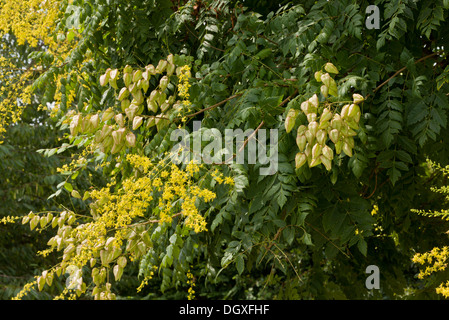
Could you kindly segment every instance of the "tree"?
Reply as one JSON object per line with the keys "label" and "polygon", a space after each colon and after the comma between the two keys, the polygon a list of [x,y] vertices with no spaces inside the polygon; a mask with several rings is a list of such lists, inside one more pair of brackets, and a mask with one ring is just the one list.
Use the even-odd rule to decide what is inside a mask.
{"label": "tree", "polygon": [[[22,220],[36,229],[56,229],[47,252],[59,252],[61,262],[38,276],[33,284],[40,290],[64,273],[70,273],[71,284],[57,297],[84,295],[97,299],[114,298],[121,293],[112,286],[133,266],[138,267],[139,294],[154,297],[159,290],[168,297],[179,297],[184,287],[184,297],[229,298],[438,298],[415,277],[417,270],[410,260],[414,254],[447,243],[447,224],[433,225],[409,210],[437,206],[440,199],[432,195],[427,185],[436,178],[424,169],[427,157],[446,166],[447,152],[448,67],[446,62],[448,1],[375,1],[383,17],[379,31],[364,26],[365,8],[374,3],[346,1],[287,1],[268,7],[254,1],[80,1],[61,2],[49,38],[69,49],[64,56],[44,45],[29,56],[44,71],[33,84],[42,104],[55,101],[55,116],[67,142],[42,151],[49,156],[69,148],[80,152],[58,169],[64,179],[51,199],[67,194],[90,209],[84,214],[66,207],[51,216],[32,212]],[[190,155],[206,150],[215,161],[192,162],[176,163],[173,146],[191,146]],[[364,286],[368,264],[380,267],[381,290],[369,292]],[[247,132],[228,156],[221,144],[225,130]],[[238,163],[239,149],[251,155],[255,147],[266,146],[265,158]],[[107,182],[78,183],[78,176],[92,166]],[[275,171],[261,176],[267,159],[276,156]],[[277,139],[261,135],[267,128],[277,133]],[[221,143],[208,144],[217,135]],[[180,133],[185,143],[172,138]],[[198,134],[207,137],[198,143]]]}

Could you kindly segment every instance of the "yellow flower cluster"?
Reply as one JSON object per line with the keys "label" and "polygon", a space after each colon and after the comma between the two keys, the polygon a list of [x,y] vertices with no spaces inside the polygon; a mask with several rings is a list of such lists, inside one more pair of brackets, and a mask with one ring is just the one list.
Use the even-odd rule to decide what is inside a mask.
{"label": "yellow flower cluster", "polygon": [[23,110],[27,104],[31,103],[31,86],[27,84],[33,75],[32,70],[22,70],[8,60],[4,57],[0,57],[0,95],[2,98],[0,102],[0,135],[5,132],[7,126],[20,120]]}
{"label": "yellow flower cluster", "polygon": [[421,254],[415,254],[412,260],[415,263],[423,265],[426,264],[430,264],[425,269],[420,271],[418,278],[422,279],[426,276],[430,275],[432,273],[445,270],[447,266],[447,260],[449,257],[449,247],[446,246],[441,248],[435,247],[431,251]]}
{"label": "yellow flower cluster", "polygon": [[65,9],[64,1],[58,0],[49,0],[45,1],[39,0],[5,0],[0,2],[0,36],[9,32],[13,33],[17,38],[18,45],[21,45],[27,42],[33,47],[37,46],[41,39],[47,45],[53,44],[54,41],[52,36],[59,16],[63,14]]}
{"label": "yellow flower cluster", "polygon": [[195,289],[194,291],[195,283],[195,279],[193,275],[190,270],[189,270],[186,275],[188,280],[187,279],[187,284],[191,286],[189,287],[188,292],[188,300],[193,300],[195,297]]}
{"label": "yellow flower cluster", "polygon": [[190,96],[188,91],[191,85],[190,86],[189,80],[191,76],[190,66],[186,65],[185,65],[181,67],[180,67],[178,80],[179,79],[178,89],[178,93],[181,98],[185,101],[189,101]]}

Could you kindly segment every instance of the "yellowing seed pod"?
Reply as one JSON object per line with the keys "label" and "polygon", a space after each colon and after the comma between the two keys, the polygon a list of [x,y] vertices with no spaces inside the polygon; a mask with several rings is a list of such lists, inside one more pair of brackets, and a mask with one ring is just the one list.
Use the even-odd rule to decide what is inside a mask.
{"label": "yellowing seed pod", "polygon": [[125,99],[129,96],[129,92],[130,93],[127,87],[123,87],[120,91],[118,96],[118,100],[121,101]]}
{"label": "yellowing seed pod", "polygon": [[344,142],[343,145],[342,149],[346,155],[349,155],[347,156],[352,157],[353,153],[352,155],[352,149],[349,145],[348,143]]}
{"label": "yellowing seed pod", "polygon": [[323,145],[325,144],[327,137],[327,135],[325,131],[323,130],[318,130],[316,135],[316,139],[318,143],[318,144]]}
{"label": "yellowing seed pod", "polygon": [[136,137],[133,132],[128,132],[126,136],[126,145],[129,147],[134,147],[136,143]]}
{"label": "yellowing seed pod", "polygon": [[339,114],[335,114],[332,120],[331,121],[331,128],[335,129],[340,130],[342,125],[341,116]]}
{"label": "yellowing seed pod", "polygon": [[164,112],[170,107],[170,103],[169,105],[168,100],[166,100],[161,106],[161,111]]}
{"label": "yellowing seed pod", "polygon": [[353,100],[355,104],[358,104],[364,101],[364,97],[362,95],[358,94],[353,94]]}
{"label": "yellowing seed pod", "polygon": [[327,171],[330,171],[332,168],[332,164],[331,160],[330,160],[322,155],[319,158],[321,162],[325,167]]}
{"label": "yellowing seed pod", "polygon": [[99,122],[99,115],[97,114],[95,114],[91,116],[89,120],[90,122],[90,126],[92,130],[96,130],[98,128]]}
{"label": "yellowing seed pod", "polygon": [[146,127],[147,129],[155,125],[155,119],[156,118],[153,117],[149,118],[146,122]]}
{"label": "yellowing seed pod", "polygon": [[136,83],[137,82],[142,78],[142,72],[143,74],[142,70],[136,70],[133,72],[132,81]]}
{"label": "yellowing seed pod", "polygon": [[321,155],[322,147],[321,145],[317,143],[317,144],[314,145],[312,149],[312,158],[315,159],[319,157]]}
{"label": "yellowing seed pod", "polygon": [[321,75],[322,75],[321,71],[316,71],[314,74],[315,79],[317,82],[321,82]]}
{"label": "yellowing seed pod", "polygon": [[309,101],[313,107],[314,106],[316,108],[318,108],[319,104],[319,100],[317,95],[315,93],[310,99],[309,97]]}
{"label": "yellowing seed pod", "polygon": [[130,121],[134,121],[133,120],[136,115],[139,108],[140,107],[134,104],[131,104],[125,111],[126,115]]}
{"label": "yellowing seed pod", "polygon": [[133,98],[135,101],[135,103],[139,105],[143,103],[144,99],[144,97],[141,90],[139,89],[134,93],[132,93]]}
{"label": "yellowing seed pod", "polygon": [[316,136],[313,136],[310,130],[309,130],[304,133],[306,134],[304,134],[308,143],[312,143],[314,141],[315,137]]}
{"label": "yellowing seed pod", "polygon": [[125,99],[121,101],[121,108],[122,112],[125,112],[126,108],[128,108],[131,103],[129,99]]}
{"label": "yellowing seed pod", "polygon": [[303,102],[302,102],[300,107],[303,112],[303,113],[307,115],[309,113],[308,109],[309,111],[309,106],[310,102],[307,100]]}
{"label": "yellowing seed pod", "polygon": [[347,137],[344,139],[344,143],[345,142],[349,145],[351,149],[354,148],[354,141],[353,137]]}
{"label": "yellowing seed pod", "polygon": [[297,130],[297,135],[302,135],[307,131],[307,127],[304,125],[300,125]]}
{"label": "yellowing seed pod", "polygon": [[156,73],[155,67],[151,64],[147,65],[145,68],[148,72],[151,75],[155,75]]}
{"label": "yellowing seed pod", "polygon": [[329,93],[329,87],[325,86],[327,85],[323,85],[320,87],[320,91],[322,95],[326,98],[328,97]]}
{"label": "yellowing seed pod", "polygon": [[307,158],[305,154],[300,152],[296,154],[295,159],[295,165],[296,169],[298,169],[304,165],[307,161]]}
{"label": "yellowing seed pod", "polygon": [[321,74],[321,80],[325,86],[330,87],[331,83],[331,78],[329,74],[330,73],[323,73],[325,74]]}
{"label": "yellowing seed pod", "polygon": [[348,110],[348,117],[353,118],[355,117],[358,112],[360,112],[360,107],[356,104],[351,104]]}
{"label": "yellowing seed pod", "polygon": [[317,117],[317,114],[315,113],[308,113],[307,115],[307,119],[309,123],[312,122],[316,121]]}
{"label": "yellowing seed pod", "polygon": [[121,128],[112,132],[112,136],[114,144],[119,145],[123,142],[124,134],[126,130],[126,128]]}
{"label": "yellowing seed pod", "polygon": [[132,74],[130,73],[126,73],[126,71],[123,75],[123,80],[126,87],[128,87],[132,82]]}
{"label": "yellowing seed pod", "polygon": [[80,128],[80,120],[81,116],[80,115],[77,115],[73,116],[71,121],[70,124],[70,131],[72,136],[75,136],[78,132]]}
{"label": "yellowing seed pod", "polygon": [[155,113],[158,111],[158,106],[156,102],[151,100],[149,97],[147,100],[147,105],[149,110]]}
{"label": "yellowing seed pod", "polygon": [[105,86],[108,82],[109,78],[109,74],[107,71],[105,74],[101,75],[99,81],[100,79],[100,84],[101,86]]}
{"label": "yellowing seed pod", "polygon": [[296,141],[298,147],[301,152],[304,151],[307,141],[307,139],[305,135],[297,135],[296,140]]}
{"label": "yellowing seed pod", "polygon": [[163,91],[167,88],[169,81],[168,77],[167,76],[163,76],[160,80],[159,86],[161,91]]}
{"label": "yellowing seed pod", "polygon": [[167,57],[167,62],[170,64],[174,64],[174,58],[173,54],[169,54]]}
{"label": "yellowing seed pod", "polygon": [[117,124],[121,127],[124,127],[125,123],[124,122],[124,118],[123,114],[120,113],[120,114],[115,115],[114,119]]}
{"label": "yellowing seed pod", "polygon": [[297,116],[298,116],[298,110],[294,109],[289,109],[289,110],[286,117],[285,124],[285,128],[287,133],[289,133],[293,128],[295,124]]}
{"label": "yellowing seed pod", "polygon": [[110,79],[112,80],[116,80],[118,75],[118,70],[116,69],[114,69],[110,71]]}
{"label": "yellowing seed pod", "polygon": [[324,147],[323,145],[322,151],[322,155],[328,159],[331,160],[333,160],[334,154],[333,156],[333,151],[329,146],[325,145]]}
{"label": "yellowing seed pod", "polygon": [[141,87],[144,93],[146,93],[149,87],[149,80],[142,79]]}
{"label": "yellowing seed pod", "polygon": [[170,76],[174,73],[176,68],[174,64],[171,64],[169,63],[166,68],[167,75]]}
{"label": "yellowing seed pod", "polygon": [[132,73],[132,67],[128,65],[127,64],[124,68],[124,73]]}
{"label": "yellowing seed pod", "polygon": [[321,159],[320,158],[319,156],[318,158],[312,159],[310,163],[309,167],[311,167],[311,168],[316,166],[322,163]]}
{"label": "yellowing seed pod", "polygon": [[343,144],[344,143],[340,140],[336,142],[335,145],[335,150],[336,154],[341,154]]}
{"label": "yellowing seed pod", "polygon": [[318,123],[315,121],[308,123],[308,130],[311,132],[312,136],[315,136],[317,132],[318,128]]}
{"label": "yellowing seed pod", "polygon": [[333,129],[329,131],[329,137],[334,144],[336,144],[338,142],[339,138],[339,131],[337,129]]}
{"label": "yellowing seed pod", "polygon": [[340,113],[342,119],[344,119],[348,117],[348,114],[350,105],[349,104],[345,104],[347,105],[344,105]]}
{"label": "yellowing seed pod", "polygon": [[331,120],[333,116],[333,114],[328,108],[324,108],[322,113],[320,117],[320,122],[323,122]]}
{"label": "yellowing seed pod", "polygon": [[338,70],[332,63],[328,62],[324,67],[325,71],[329,72],[330,73],[338,74],[339,73]]}
{"label": "yellowing seed pod", "polygon": [[103,112],[102,117],[102,121],[104,122],[109,120],[114,117],[115,113],[112,108],[109,108]]}
{"label": "yellowing seed pod", "polygon": [[336,96],[338,96],[338,88],[336,83],[335,80],[331,78],[330,83],[329,89],[328,93],[331,95]]}
{"label": "yellowing seed pod", "polygon": [[328,121],[323,122],[320,120],[319,124],[318,129],[323,130],[327,130],[329,128],[330,124],[330,122]]}
{"label": "yellowing seed pod", "polygon": [[135,130],[139,128],[143,122],[143,118],[139,116],[135,116],[137,117],[134,117],[133,122],[133,127],[132,125],[133,130]]}
{"label": "yellowing seed pod", "polygon": [[161,73],[165,71],[166,69],[167,63],[168,65],[167,61],[163,60],[160,60],[155,70],[157,74],[158,73]]}

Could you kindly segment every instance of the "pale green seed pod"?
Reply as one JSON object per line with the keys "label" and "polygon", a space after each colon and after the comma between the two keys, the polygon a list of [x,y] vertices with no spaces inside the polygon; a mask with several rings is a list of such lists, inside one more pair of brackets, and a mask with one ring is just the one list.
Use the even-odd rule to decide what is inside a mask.
{"label": "pale green seed pod", "polygon": [[115,113],[112,108],[109,108],[103,112],[102,117],[102,121],[105,122],[109,120],[114,117]]}
{"label": "pale green seed pod", "polygon": [[305,154],[300,152],[296,154],[295,159],[295,165],[296,169],[298,169],[304,165],[307,161],[307,158]]}
{"label": "pale green seed pod", "polygon": [[323,98],[327,98],[329,94],[329,87],[325,86],[327,85],[322,85],[320,88],[320,90],[321,94],[325,97]]}
{"label": "pale green seed pod", "polygon": [[312,158],[315,159],[319,157],[321,155],[322,147],[321,145],[317,143],[317,144],[314,145],[312,149]]}
{"label": "pale green seed pod", "polygon": [[352,157],[353,153],[352,155],[352,149],[349,145],[348,143],[344,142],[343,145],[342,149],[344,153],[350,157]]}
{"label": "pale green seed pod", "polygon": [[339,131],[337,129],[333,129],[329,131],[329,137],[334,144],[336,144],[338,142],[339,138]]}
{"label": "pale green seed pod", "polygon": [[333,151],[329,146],[325,145],[324,147],[323,145],[322,151],[322,155],[328,159],[331,160],[333,160],[334,156]]}
{"label": "pale green seed pod", "polygon": [[319,158],[321,162],[325,167],[328,170],[326,171],[330,171],[332,168],[332,164],[331,160],[330,160],[324,156],[322,154]]}
{"label": "pale green seed pod", "polygon": [[308,113],[307,115],[307,119],[309,123],[312,122],[316,121],[317,117],[317,114],[315,113]]}
{"label": "pale green seed pod", "polygon": [[325,131],[323,130],[318,130],[316,135],[316,139],[318,143],[318,144],[323,145],[325,144],[327,137],[327,135]]}
{"label": "pale green seed pod", "polygon": [[316,135],[318,128],[318,123],[315,121],[313,121],[308,124],[308,129],[314,137],[315,135],[316,137]]}
{"label": "pale green seed pod", "polygon": [[298,147],[301,152],[304,151],[307,141],[307,139],[305,135],[297,135],[296,140],[296,141]]}
{"label": "pale green seed pod", "polygon": [[123,87],[120,91],[118,96],[118,100],[121,101],[125,99],[129,96],[129,92],[130,93],[127,87]]}
{"label": "pale green seed pod", "polygon": [[355,104],[358,104],[364,101],[364,97],[362,95],[358,94],[354,93],[356,94],[353,94],[353,100]]}
{"label": "pale green seed pod", "polygon": [[338,74],[339,73],[338,70],[332,63],[328,62],[324,67],[325,71],[329,72],[330,73]]}

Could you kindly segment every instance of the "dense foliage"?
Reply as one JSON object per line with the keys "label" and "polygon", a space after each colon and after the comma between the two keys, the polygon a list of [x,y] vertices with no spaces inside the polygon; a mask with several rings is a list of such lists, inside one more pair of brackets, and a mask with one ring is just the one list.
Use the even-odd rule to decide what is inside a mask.
{"label": "dense foliage", "polygon": [[[449,1],[429,1],[280,1],[60,0],[33,3],[37,11],[21,7],[31,26],[29,34],[20,31],[15,15],[0,14],[0,29],[4,41],[18,40],[8,46],[27,57],[18,62],[16,53],[2,55],[22,67],[15,78],[27,76],[21,92],[27,96],[11,109],[15,117],[7,117],[8,109],[0,109],[6,130],[0,150],[0,172],[3,222],[21,222],[40,234],[14,229],[12,223],[2,227],[9,235],[0,241],[18,249],[17,238],[29,233],[49,246],[37,250],[54,265],[27,269],[36,275],[15,297],[24,298],[34,288],[56,298],[113,298],[302,299],[386,299],[439,298],[448,294],[440,285],[449,278],[444,267],[426,277],[418,276],[421,253],[433,250],[445,266],[448,224],[418,213],[445,209],[445,194],[431,191],[447,183],[430,163],[448,164],[449,67],[447,61]],[[254,130],[237,144],[230,160],[223,150],[212,150],[216,163],[174,162],[172,148],[179,142],[172,137],[183,128],[194,147],[198,133]],[[266,148],[267,156],[277,152],[276,171],[260,175],[267,162],[234,162],[240,149],[249,151],[253,141]],[[365,286],[367,265],[380,267],[381,290],[368,290]],[[376,4],[381,12],[380,29],[367,29],[365,7]],[[24,1],[0,0],[3,12]],[[264,129],[277,129],[277,140],[259,134]],[[15,271],[2,260],[2,273],[13,276]],[[2,101],[9,98],[10,90],[0,90]],[[35,17],[35,12],[49,12],[45,19]],[[18,121],[25,104],[31,110]],[[46,20],[44,31],[34,25]],[[201,150],[206,149],[208,140],[202,140]]]}

